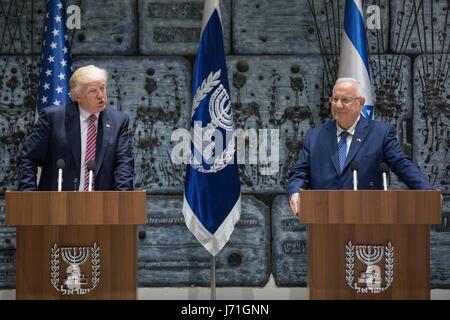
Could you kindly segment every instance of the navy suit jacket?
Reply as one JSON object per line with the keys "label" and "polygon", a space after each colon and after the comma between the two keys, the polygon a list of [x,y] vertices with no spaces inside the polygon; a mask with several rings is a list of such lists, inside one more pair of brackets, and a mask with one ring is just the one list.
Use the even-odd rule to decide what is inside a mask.
{"label": "navy suit jacket", "polygon": [[[17,165],[17,172],[19,185],[18,189],[24,191],[38,190],[43,191],[56,191],[58,173],[56,167],[57,159],[64,159],[65,165],[63,172],[63,182],[62,189],[66,191],[74,190],[74,179],[77,178],[80,182],[81,144],[80,119],[79,108],[77,104],[70,104],[64,107],[54,106],[46,108],[39,114],[39,118],[32,131],[23,144],[22,150]],[[133,190],[133,159],[128,129],[129,118],[126,114],[107,107],[99,115],[96,146],[94,190]],[[42,170],[39,185],[37,187],[36,175],[38,166],[42,166]]]}
{"label": "navy suit jacket", "polygon": [[411,189],[432,189],[428,180],[404,152],[396,137],[394,128],[384,123],[375,120],[369,121],[361,116],[355,130],[342,174],[338,170],[337,141],[337,130],[336,121],[331,121],[309,130],[305,136],[304,148],[300,153],[299,158],[289,172],[289,181],[287,189],[287,194],[289,198],[301,188],[306,189],[353,189],[352,174],[350,165],[354,160],[358,165],[358,189],[383,189],[382,176],[379,167],[382,162],[387,163],[391,170]]}

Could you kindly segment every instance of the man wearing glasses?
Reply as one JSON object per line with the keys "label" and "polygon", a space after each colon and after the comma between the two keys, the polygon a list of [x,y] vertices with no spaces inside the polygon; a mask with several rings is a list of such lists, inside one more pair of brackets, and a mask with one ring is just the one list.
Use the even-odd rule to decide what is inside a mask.
{"label": "man wearing glasses", "polygon": [[396,137],[394,128],[387,124],[374,120],[370,121],[361,116],[361,111],[365,101],[360,84],[357,80],[350,78],[341,78],[336,81],[330,98],[331,112],[334,120],[309,130],[305,135],[304,146],[296,162],[289,172],[289,180],[287,191],[290,207],[295,216],[300,217],[298,210],[300,202],[300,189],[353,189],[350,163],[358,163],[358,189],[383,189],[381,173],[379,167],[382,162],[387,163],[393,172],[411,189],[433,189],[428,180],[404,152]]}

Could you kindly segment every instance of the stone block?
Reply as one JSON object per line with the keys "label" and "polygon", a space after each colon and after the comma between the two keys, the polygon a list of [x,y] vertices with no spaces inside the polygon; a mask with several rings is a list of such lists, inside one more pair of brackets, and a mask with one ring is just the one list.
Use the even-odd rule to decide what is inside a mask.
{"label": "stone block", "polygon": [[413,134],[413,144],[414,158],[422,170],[428,177],[434,188],[440,189],[446,194],[450,194],[450,146],[449,139],[450,131],[449,127],[450,111],[450,74],[448,71],[450,68],[450,54],[444,55],[422,55],[417,57],[414,63],[414,79],[413,83],[414,101]]}
{"label": "stone block", "polygon": [[17,189],[16,172],[16,162],[21,150],[21,145],[24,139],[30,132],[35,121],[36,107],[36,100],[38,81],[38,56],[12,56],[0,55],[0,67],[2,71],[0,74],[0,146],[1,150],[0,163],[0,194],[7,190],[13,190]]}
{"label": "stone block", "polygon": [[[79,3],[74,2],[73,4],[79,4],[81,11],[81,30],[74,30],[73,37],[72,48],[71,52],[75,55],[115,55],[136,54],[137,50],[138,18],[136,10],[137,4],[137,0],[114,1],[115,0],[104,0],[100,1],[79,1]],[[72,4],[69,1],[68,5]]]}
{"label": "stone block", "polygon": [[[211,266],[211,255],[201,245],[187,228],[182,214],[183,198],[179,196],[149,196],[148,201],[148,212],[149,224],[139,227],[138,283],[140,287],[167,286],[210,286]],[[270,271],[270,232],[269,209],[264,203],[251,196],[243,196],[241,218],[237,224],[229,241],[216,257],[216,286],[263,286],[268,282]]]}
{"label": "stone block", "polygon": [[16,235],[15,228],[13,227],[6,226],[5,221],[5,200],[3,196],[0,199],[0,289],[8,289],[15,288],[16,264],[15,254],[16,246]]}
{"label": "stone block", "polygon": [[[234,0],[233,5],[233,49],[236,54],[317,54],[338,54],[340,50],[341,32],[343,28],[344,6],[345,1],[322,1],[304,0],[296,1],[280,0],[276,1],[264,0],[260,1],[242,0]],[[370,52],[386,52],[388,47],[388,40],[387,33],[389,29],[389,21],[385,21],[385,17],[389,17],[389,6],[387,0],[379,1],[364,1],[364,13],[366,22],[371,25],[372,10],[368,12],[369,5],[379,5],[381,16],[380,29],[371,29],[367,34]]]}
{"label": "stone block", "polygon": [[[269,147],[269,152],[265,154],[270,162],[274,162],[275,166],[271,168],[263,163],[264,158],[254,149],[247,150],[246,163],[240,166],[242,192],[283,193],[287,182],[288,169],[293,165],[303,145],[304,135],[308,129],[319,124],[328,118],[328,104],[322,99],[323,65],[319,56],[228,56],[227,61],[231,100],[236,128],[246,130],[250,134],[257,135],[253,138],[256,142],[264,136],[270,140],[277,137],[271,133],[277,133],[279,137],[279,147]],[[249,153],[257,156],[256,164],[249,164]],[[279,150],[279,162],[270,160],[277,160],[272,156]]]}
{"label": "stone block", "polygon": [[[140,53],[152,55],[195,55],[197,50],[200,37],[201,28],[203,13],[204,0],[141,0],[139,3],[139,47]],[[220,2],[222,24],[223,28],[225,51],[227,54],[230,50],[231,16],[231,0],[225,0]]]}
{"label": "stone block", "polygon": [[425,1],[413,0],[401,0],[399,1],[390,1],[391,13],[391,38],[390,42],[391,50],[396,53],[419,54],[437,54],[448,53],[450,41],[448,34],[450,27],[448,1],[444,0]]}
{"label": "stone block", "polygon": [[272,208],[272,266],[276,286],[296,286],[307,287],[307,272],[308,268],[307,255],[307,240],[308,236],[307,231],[307,226],[300,223],[296,217],[294,217],[289,207],[287,196],[275,196],[272,206]]}
{"label": "stone block", "polygon": [[[373,90],[372,95],[375,101],[375,119],[390,124],[396,129],[397,137],[405,152],[412,158],[412,133],[410,127],[410,122],[412,121],[413,105],[413,101],[411,67],[411,60],[408,56],[402,55],[372,55],[370,58],[372,85]],[[396,175],[391,172],[388,177],[388,189],[407,189],[406,185],[400,181]]]}
{"label": "stone block", "polygon": [[450,254],[449,250],[450,244],[450,197],[446,196],[444,199],[442,209],[442,219],[441,224],[431,226],[430,238],[431,274],[431,289],[450,289]]}
{"label": "stone block", "polygon": [[[111,0],[93,1],[69,0],[66,6],[77,5],[80,9],[80,29],[68,30],[72,54],[108,55],[137,53],[137,19],[136,12],[137,0],[115,1]],[[40,53],[46,8],[46,0],[40,0],[32,1],[28,0],[18,1],[0,0],[1,5],[5,13],[0,16],[0,25],[4,26],[5,36],[0,47],[0,54],[25,54]],[[67,15],[68,19],[73,13]]]}

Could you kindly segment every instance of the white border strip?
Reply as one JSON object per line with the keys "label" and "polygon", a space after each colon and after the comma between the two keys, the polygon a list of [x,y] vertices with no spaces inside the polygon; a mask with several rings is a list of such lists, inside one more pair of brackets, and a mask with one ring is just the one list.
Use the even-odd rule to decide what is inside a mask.
{"label": "white border strip", "polygon": [[214,256],[218,254],[228,241],[234,229],[235,224],[239,221],[241,209],[241,195],[238,199],[229,214],[216,231],[214,235],[209,232],[198,219],[191,209],[184,195],[183,207],[182,211],[188,228],[203,246]]}
{"label": "white border strip", "polygon": [[[203,11],[202,26],[200,37],[201,39],[201,35],[215,8],[216,9],[217,9],[219,16],[220,20],[221,18],[221,14],[220,9],[219,0],[205,0],[204,5]],[[221,23],[222,25],[222,20]]]}

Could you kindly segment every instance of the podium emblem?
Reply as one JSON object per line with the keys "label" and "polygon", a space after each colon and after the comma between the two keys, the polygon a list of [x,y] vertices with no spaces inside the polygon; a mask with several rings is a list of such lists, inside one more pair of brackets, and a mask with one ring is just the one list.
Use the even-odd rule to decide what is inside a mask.
{"label": "podium emblem", "polygon": [[[390,241],[386,246],[360,245],[353,245],[351,241],[349,241],[346,246],[346,280],[348,285],[359,293],[372,293],[376,294],[386,291],[392,284],[394,277],[394,248]],[[355,281],[355,253],[359,263],[356,269],[357,277]],[[380,266],[384,258],[384,278]]]}
{"label": "podium emblem", "polygon": [[[82,295],[91,292],[98,284],[100,280],[100,248],[95,242],[92,247],[58,247],[55,243],[51,249],[51,283],[55,289],[65,295]],[[85,274],[83,274],[80,267],[90,260],[91,264],[91,279],[89,282]],[[62,282],[60,280],[60,257],[66,263],[65,276]]]}

